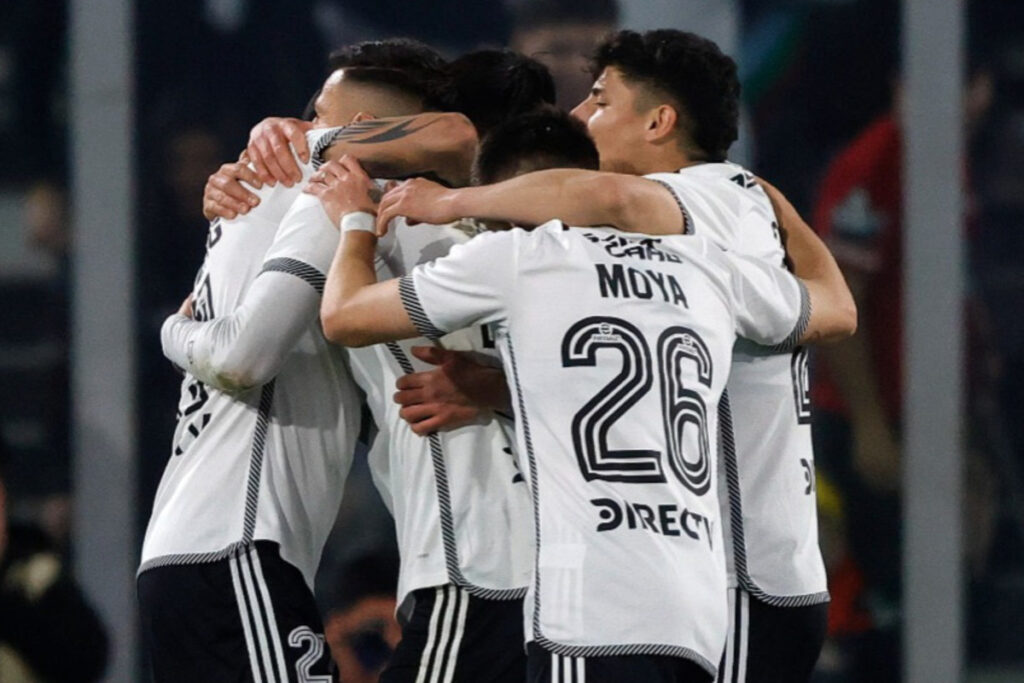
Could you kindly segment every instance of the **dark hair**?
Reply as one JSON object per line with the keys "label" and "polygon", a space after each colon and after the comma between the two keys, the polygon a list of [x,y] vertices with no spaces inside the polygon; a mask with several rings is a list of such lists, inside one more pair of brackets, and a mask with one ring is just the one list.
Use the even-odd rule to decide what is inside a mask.
{"label": "dark hair", "polygon": [[[414,92],[423,98],[425,109],[441,109],[449,98],[445,91],[447,84],[445,69],[447,62],[436,50],[421,42],[406,38],[393,38],[389,39],[358,42],[332,51],[328,58],[328,74],[342,68],[348,69],[361,68],[397,71],[406,73],[406,92]],[[314,115],[313,105],[319,94],[319,89],[312,97],[304,110],[303,118],[310,121]]]}
{"label": "dark hair", "polygon": [[514,14],[514,27],[517,32],[530,30],[538,28],[568,24],[605,24],[613,26],[617,25],[619,20],[619,6],[617,0],[526,0],[519,5]]}
{"label": "dark hair", "polygon": [[735,61],[721,52],[716,43],[692,33],[669,29],[661,29],[642,33],[625,30],[613,34],[599,46],[594,60],[595,76],[608,66],[619,68],[627,79],[644,84],[672,98],[680,107],[681,126],[695,145],[712,161],[724,161],[729,147],[738,135],[739,99],[740,88]]}
{"label": "dark hair", "polygon": [[541,110],[517,116],[498,125],[482,140],[474,165],[474,178],[481,184],[489,184],[508,177],[519,167],[525,163],[535,170],[550,168],[579,168],[595,170],[600,166],[598,152],[583,123],[566,113],[553,107],[546,107]]}
{"label": "dark hair", "polygon": [[448,108],[462,113],[470,119],[481,137],[505,119],[531,111],[541,106],[555,103],[555,88],[553,79],[547,68],[538,61],[510,50],[487,49],[471,52],[453,61],[449,66],[451,98]]}

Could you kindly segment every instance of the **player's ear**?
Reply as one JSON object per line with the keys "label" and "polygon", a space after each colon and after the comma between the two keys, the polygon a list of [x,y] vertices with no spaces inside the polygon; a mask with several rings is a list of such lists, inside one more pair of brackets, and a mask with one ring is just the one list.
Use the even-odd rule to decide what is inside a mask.
{"label": "player's ear", "polygon": [[667,104],[661,104],[651,110],[647,118],[647,126],[645,132],[645,136],[647,140],[653,142],[661,140],[673,135],[678,121],[678,113],[675,108]]}
{"label": "player's ear", "polygon": [[360,111],[355,115],[350,123],[357,123],[363,121],[376,119],[377,117],[371,113]]}

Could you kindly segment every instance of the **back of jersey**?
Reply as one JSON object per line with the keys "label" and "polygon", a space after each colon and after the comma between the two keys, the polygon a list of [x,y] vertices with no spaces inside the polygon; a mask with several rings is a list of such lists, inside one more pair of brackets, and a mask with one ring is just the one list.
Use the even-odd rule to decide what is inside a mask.
{"label": "back of jersey", "polygon": [[435,263],[418,269],[399,286],[407,311],[425,333],[435,334],[477,322],[493,324],[514,399],[518,454],[532,490],[538,552],[526,615],[528,637],[551,651],[568,656],[651,654],[688,657],[713,673],[724,646],[726,621],[725,569],[720,534],[715,462],[718,401],[728,375],[731,350],[737,330],[773,345],[793,336],[801,320],[801,289],[790,275],[752,260],[729,256],[702,237],[649,238],[611,230],[567,228],[554,221],[529,233],[521,230],[479,237]]}
{"label": "back of jersey", "polygon": [[[324,508],[337,508],[358,427],[357,398],[341,350],[329,347],[313,324],[284,362],[276,379],[265,385],[231,395],[185,375],[172,453],[158,490],[143,549],[141,571],[156,566],[213,561],[226,556],[235,548],[258,539],[279,541],[283,558],[299,568],[311,586],[321,549],[333,521],[333,514],[324,515]],[[247,216],[211,224],[204,263],[197,277],[193,294],[194,320],[201,322],[228,315],[241,304],[252,282],[265,271],[264,258],[282,220],[304,184],[265,186],[256,192],[262,201]],[[304,180],[313,172],[310,165],[303,166]]]}
{"label": "back of jersey", "polygon": [[[725,523],[729,544],[730,587],[738,584],[763,601],[776,606],[795,606],[819,603],[828,600],[825,570],[818,544],[813,448],[811,440],[807,350],[802,348],[778,354],[742,340],[736,346],[727,394],[731,417],[729,447],[723,451]],[[778,226],[770,200],[750,172],[731,162],[691,166],[676,173],[647,176],[665,185],[676,196],[685,212],[690,233],[706,236],[724,248],[783,267],[785,255]]]}
{"label": "back of jersey", "polygon": [[[425,437],[415,434],[399,414],[400,406],[393,401],[396,380],[404,374],[432,369],[413,356],[411,347],[435,344],[426,337],[349,350],[353,375],[362,387],[379,431],[368,457],[374,481],[393,514],[401,558],[398,595],[399,603],[413,590],[454,582],[480,597],[499,599],[522,597],[529,579],[532,556],[532,539],[528,493],[511,454],[511,429],[498,418]],[[408,274],[416,265],[444,256],[455,245],[464,243],[480,230],[470,221],[444,225],[410,225],[398,218],[378,245],[376,266],[379,280]],[[489,330],[479,326],[450,333],[439,341],[445,349],[475,352],[479,360],[500,364]]]}

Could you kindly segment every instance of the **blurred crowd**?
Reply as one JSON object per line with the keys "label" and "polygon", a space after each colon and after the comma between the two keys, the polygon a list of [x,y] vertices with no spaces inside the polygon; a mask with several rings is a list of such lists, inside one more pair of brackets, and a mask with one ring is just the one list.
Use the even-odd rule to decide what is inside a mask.
{"label": "blurred crowd", "polygon": [[[818,681],[899,681],[902,344],[902,138],[900,113],[899,4],[886,0],[735,0],[741,31],[738,57],[748,122],[747,165],[779,186],[829,243],[856,296],[862,325],[855,339],[817,355],[812,376],[821,540],[831,579],[830,639],[819,663]],[[140,528],[169,452],[179,379],[160,353],[159,326],[189,290],[203,254],[202,190],[209,174],[243,150],[251,126],[267,115],[298,115],[323,78],[328,50],[352,41],[408,34],[453,55],[480,46],[506,45],[544,61],[556,79],[559,106],[573,107],[591,87],[586,58],[597,39],[622,22],[624,0],[508,0],[501,2],[358,0],[184,0],[136,3],[136,214]],[[68,573],[70,512],[69,279],[67,5],[61,0],[37,0],[0,4],[0,237],[24,252],[31,269],[3,260],[0,280],[0,449],[0,681],[37,680],[4,667],[19,666],[47,680],[97,680],[106,661],[103,628]],[[1024,664],[1018,640],[1005,626],[1024,604],[1024,318],[1024,203],[1024,6],[997,0],[970,0],[964,108],[968,153],[963,165],[967,259],[964,456],[966,464],[965,521],[969,655],[974,662]],[[317,583],[330,645],[346,681],[372,681],[399,636],[393,615],[397,561],[390,518],[373,491],[365,466],[356,466]],[[39,658],[37,639],[58,633],[77,634],[64,651],[78,653],[60,662]],[[58,663],[74,672],[47,670]]]}

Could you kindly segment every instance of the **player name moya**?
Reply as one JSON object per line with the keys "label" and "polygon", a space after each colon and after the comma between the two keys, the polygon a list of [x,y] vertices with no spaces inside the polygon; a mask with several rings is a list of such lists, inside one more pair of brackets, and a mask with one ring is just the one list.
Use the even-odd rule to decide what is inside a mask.
{"label": "player name moya", "polygon": [[684,291],[676,278],[670,274],[651,269],[642,269],[620,264],[595,264],[601,298],[632,298],[646,300],[657,298],[687,308],[688,304]]}
{"label": "player name moya", "polygon": [[596,526],[597,532],[607,532],[622,528],[633,530],[643,530],[665,536],[684,536],[700,541],[702,537],[706,539],[709,547],[713,549],[713,532],[714,522],[704,515],[673,504],[650,505],[609,498],[590,499],[591,504],[599,509],[598,515],[601,521]]}

